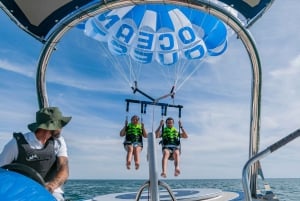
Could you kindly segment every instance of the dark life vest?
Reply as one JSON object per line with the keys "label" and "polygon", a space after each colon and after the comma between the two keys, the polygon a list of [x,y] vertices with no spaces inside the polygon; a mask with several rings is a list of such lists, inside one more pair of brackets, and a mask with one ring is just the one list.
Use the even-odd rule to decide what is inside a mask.
{"label": "dark life vest", "polygon": [[18,163],[20,163],[28,166],[34,169],[44,178],[45,182],[50,181],[53,177],[57,169],[57,162],[54,147],[54,139],[50,138],[42,149],[32,149],[28,143],[25,139],[23,134],[21,133],[14,133],[13,135],[17,142],[18,150],[18,156],[16,160],[13,162]]}

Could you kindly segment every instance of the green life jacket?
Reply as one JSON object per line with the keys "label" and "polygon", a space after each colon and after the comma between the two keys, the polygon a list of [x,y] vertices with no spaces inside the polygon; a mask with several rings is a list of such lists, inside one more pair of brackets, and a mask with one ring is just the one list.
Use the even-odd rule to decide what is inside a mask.
{"label": "green life jacket", "polygon": [[142,131],[143,133],[142,125],[140,124],[135,124],[129,123],[126,129],[126,143],[129,143],[138,142],[142,143]]}
{"label": "green life jacket", "polygon": [[162,141],[163,145],[179,145],[180,143],[180,137],[178,132],[176,128],[174,127],[170,128],[166,127],[163,130],[162,137]]}

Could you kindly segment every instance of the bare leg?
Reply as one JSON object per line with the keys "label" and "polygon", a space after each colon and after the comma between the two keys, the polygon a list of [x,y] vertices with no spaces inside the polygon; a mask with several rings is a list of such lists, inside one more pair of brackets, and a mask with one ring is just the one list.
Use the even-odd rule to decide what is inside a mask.
{"label": "bare leg", "polygon": [[161,176],[165,178],[166,178],[166,174],[167,166],[168,159],[170,155],[170,153],[168,149],[164,149],[163,151],[162,166],[162,171]]}
{"label": "bare leg", "polygon": [[127,169],[130,169],[131,167],[131,163],[133,151],[133,146],[131,145],[127,145],[127,156],[126,161],[127,159],[126,164]]}
{"label": "bare leg", "polygon": [[135,164],[135,168],[136,170],[139,169],[140,163],[140,153],[142,149],[140,146],[138,146],[134,148],[133,151],[134,158]]}
{"label": "bare leg", "polygon": [[173,154],[174,160],[174,164],[175,168],[174,175],[177,176],[180,174],[179,161],[179,154],[180,156],[179,150],[175,150]]}

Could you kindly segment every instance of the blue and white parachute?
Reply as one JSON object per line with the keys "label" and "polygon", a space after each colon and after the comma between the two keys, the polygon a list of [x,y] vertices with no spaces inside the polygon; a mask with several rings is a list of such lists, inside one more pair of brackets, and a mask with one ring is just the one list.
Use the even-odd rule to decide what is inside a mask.
{"label": "blue and white parachute", "polygon": [[155,61],[162,65],[173,65],[182,59],[191,60],[200,60],[207,56],[216,56],[221,54],[226,50],[227,44],[227,29],[223,22],[213,16],[197,10],[186,7],[180,6],[157,4],[152,5],[137,5],[124,7],[105,12],[95,17],[88,19],[85,25],[85,34],[90,37],[102,42],[107,42],[110,52],[114,55],[128,55],[135,61],[145,64]]}
{"label": "blue and white parachute", "polygon": [[[88,19],[77,27],[84,30],[85,35],[98,41],[102,46],[98,54],[107,54],[114,68],[121,73],[130,86],[135,82],[146,78],[140,78],[139,72],[150,77],[160,74],[166,82],[166,87],[170,90],[174,85],[177,92],[181,87],[201,65],[204,60],[208,57],[215,57],[223,54],[227,50],[228,36],[228,27],[222,21],[210,14],[185,6],[166,4],[138,4],[113,9],[106,11]],[[151,73],[145,69],[154,69]]]}

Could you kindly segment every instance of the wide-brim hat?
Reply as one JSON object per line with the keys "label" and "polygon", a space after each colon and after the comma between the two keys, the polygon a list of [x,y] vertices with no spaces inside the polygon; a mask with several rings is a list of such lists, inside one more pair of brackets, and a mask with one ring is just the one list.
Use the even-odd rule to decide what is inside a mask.
{"label": "wide-brim hat", "polygon": [[29,124],[28,125],[28,129],[34,132],[39,128],[47,130],[57,130],[62,128],[70,121],[72,117],[64,117],[58,107],[46,107],[48,108],[43,108],[36,112],[36,122]]}

